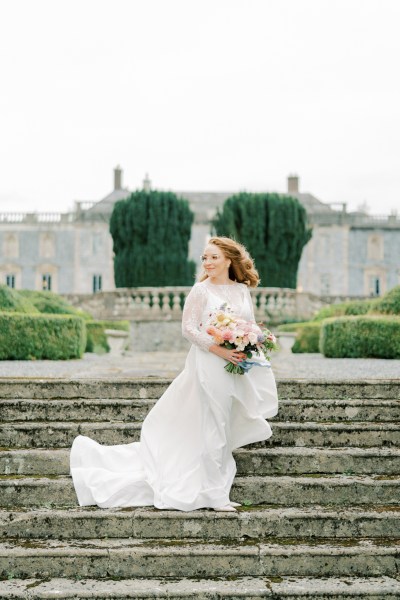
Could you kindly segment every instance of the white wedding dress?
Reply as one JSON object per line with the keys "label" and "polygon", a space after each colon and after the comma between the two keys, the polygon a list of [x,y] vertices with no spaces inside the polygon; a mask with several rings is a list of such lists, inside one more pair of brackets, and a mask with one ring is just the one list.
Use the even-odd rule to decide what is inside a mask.
{"label": "white wedding dress", "polygon": [[153,505],[160,509],[174,509],[189,511],[206,507],[215,508],[227,505],[236,469],[232,451],[247,444],[268,439],[273,434],[266,418],[274,416],[279,408],[275,380],[271,368],[255,366],[244,375],[229,374],[224,368],[226,361],[207,350],[213,341],[204,330],[210,314],[226,302],[237,315],[247,320],[254,320],[253,307],[248,287],[244,284],[216,285],[207,279],[194,285],[185,302],[182,321],[182,334],[192,342],[184,369],[175,379],[148,414],[143,423],[140,441],[122,445],[104,446],[85,436],[78,436],[73,442],[70,461],[72,477],[80,506],[95,505],[105,508]]}

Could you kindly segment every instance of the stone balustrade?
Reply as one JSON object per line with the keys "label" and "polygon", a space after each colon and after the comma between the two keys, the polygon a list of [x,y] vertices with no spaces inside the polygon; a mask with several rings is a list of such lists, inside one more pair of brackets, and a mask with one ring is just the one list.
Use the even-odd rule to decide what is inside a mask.
{"label": "stone balustrade", "polygon": [[[170,287],[154,287],[120,288],[114,291],[83,295],[71,294],[65,295],[66,299],[74,305],[90,313],[97,319],[127,319],[131,321],[180,321],[185,299],[191,288],[184,286],[172,286]],[[313,315],[320,307],[330,303],[330,298],[324,299],[309,293],[301,292],[288,288],[279,288],[261,287],[251,290],[255,311],[256,319],[277,322],[287,319],[306,319]]]}

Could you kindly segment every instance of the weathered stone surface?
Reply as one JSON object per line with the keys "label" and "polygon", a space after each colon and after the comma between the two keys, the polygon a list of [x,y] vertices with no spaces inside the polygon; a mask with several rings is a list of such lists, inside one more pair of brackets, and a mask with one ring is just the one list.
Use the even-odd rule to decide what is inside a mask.
{"label": "weathered stone surface", "polygon": [[[325,474],[343,473],[354,474],[396,475],[400,473],[400,448],[319,448],[297,447],[270,447],[266,448],[246,449],[237,450],[234,454],[237,465],[237,475],[250,475]],[[26,449],[0,450],[0,475],[69,475],[69,449],[65,449]]]}
{"label": "weathered stone surface", "polygon": [[348,576],[344,578],[327,577],[315,579],[306,577],[255,578],[236,578],[232,581],[217,579],[185,579],[178,581],[171,581],[167,579],[127,579],[118,581],[91,579],[78,580],[65,578],[46,581],[33,579],[5,581],[0,582],[0,588],[3,598],[12,598],[16,600],[54,600],[58,598],[65,600],[87,599],[94,600],[127,599],[150,600],[157,598],[179,598],[179,600],[219,600],[223,598],[230,600],[255,600],[262,598],[293,600],[353,600],[398,600],[400,593],[400,582],[390,577],[377,577],[361,578]]}
{"label": "weathered stone surface", "polygon": [[[126,399],[139,398],[158,399],[171,382],[171,380],[154,378],[134,379],[96,380],[92,379],[72,380],[60,379],[2,378],[0,382],[0,397],[6,399],[36,399],[73,398],[80,399],[85,398]],[[400,400],[400,379],[386,380],[372,379],[364,381],[356,380],[293,380],[285,379],[277,382],[279,397],[283,399],[309,399],[313,400],[322,399],[332,399],[345,400],[358,399],[377,399]]]}
{"label": "weathered stone surface", "polygon": [[158,399],[170,384],[171,380],[152,378],[136,379],[94,380],[90,379],[78,380],[55,379],[13,378],[1,378],[0,383],[0,397],[6,399],[68,399],[96,399],[100,398],[111,399]]}
{"label": "weathered stone surface", "polygon": [[229,539],[239,541],[244,538],[264,539],[275,538],[373,538],[380,537],[400,539],[400,511],[393,507],[379,507],[375,506],[364,508],[352,508],[344,509],[319,507],[303,508],[242,507],[237,513],[226,513],[203,510],[186,513],[180,513],[176,511],[158,511],[152,508],[139,508],[127,510],[109,510],[80,508],[65,510],[42,510],[0,511],[0,538],[12,538],[29,539],[33,538],[72,539],[118,538],[159,539],[179,540],[187,538],[209,540]]}
{"label": "weathered stone surface", "polygon": [[[399,583],[393,579],[399,559],[400,517],[400,381],[279,381],[280,412],[271,422],[274,436],[267,441],[235,451],[238,470],[230,498],[245,504],[236,514],[202,510],[186,513],[145,508],[114,510],[77,507],[76,496],[69,476],[69,446],[79,432],[107,444],[124,443],[139,439],[141,421],[170,382],[162,379],[130,380],[19,380],[0,380],[0,539],[0,578],[39,577],[35,582],[0,581],[0,597],[17,598],[181,598],[279,598],[392,600],[399,598]],[[58,588],[42,579],[61,576]],[[87,579],[84,584],[70,580],[78,575]],[[192,578],[193,589],[185,587],[188,578]],[[138,578],[129,586],[125,579]]]}
{"label": "weathered stone surface", "polygon": [[[311,504],[340,506],[349,505],[371,505],[375,503],[382,505],[396,505],[400,496],[400,476],[386,477],[328,475],[312,476],[259,476],[237,477],[232,488],[231,499],[236,502],[255,504],[270,504],[284,506],[307,506]],[[11,477],[0,477],[0,506],[9,508],[16,507],[60,507],[77,506],[76,498],[71,479],[63,477],[45,478],[15,478]]]}
{"label": "weathered stone surface", "polygon": [[[12,421],[86,421],[89,413],[95,421],[123,421],[130,422],[143,420],[157,400],[151,399],[130,398],[100,399],[72,398],[68,399],[0,399],[1,420],[5,422]],[[279,420],[283,422],[290,421],[301,422],[305,421],[354,422],[362,421],[369,422],[400,422],[400,402],[395,400],[344,400],[330,399],[326,400],[294,399],[280,399],[279,408]]]}
{"label": "weathered stone surface", "polygon": [[[316,423],[310,422],[302,423],[290,422],[284,423],[275,421],[272,425],[273,435],[267,441],[249,445],[248,448],[260,448],[272,446],[311,446],[344,447],[352,446],[365,447],[400,447],[400,423]],[[0,425],[0,447],[29,448],[37,448],[70,447],[74,438],[79,434],[88,436],[104,444],[121,444],[140,440],[141,423],[107,422],[53,422],[49,423],[39,422],[13,422]]]}
{"label": "weathered stone surface", "polygon": [[10,541],[0,544],[0,578],[7,578],[11,572],[16,577],[72,577],[79,573],[81,577],[114,577],[122,579],[134,577],[199,577],[296,576],[366,576],[395,576],[397,571],[396,563],[400,555],[400,546],[394,543],[376,544],[371,541],[333,543],[320,541],[314,544],[294,541],[282,543],[212,544],[193,542],[170,543],[159,540],[155,543],[120,539],[97,540],[79,541],[32,540],[27,544]]}
{"label": "weathered stone surface", "polygon": [[86,421],[89,414],[97,421],[142,421],[155,404],[155,400],[137,399],[52,399],[44,400],[21,399],[17,400],[0,400],[1,420],[6,423],[15,421],[22,422],[44,421],[48,422],[57,421]]}

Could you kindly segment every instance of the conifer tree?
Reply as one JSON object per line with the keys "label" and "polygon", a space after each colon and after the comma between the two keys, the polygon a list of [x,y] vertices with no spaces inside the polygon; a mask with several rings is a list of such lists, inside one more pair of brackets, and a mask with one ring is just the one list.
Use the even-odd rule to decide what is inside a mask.
{"label": "conifer tree", "polygon": [[114,274],[116,287],[163,286],[192,285],[194,281],[195,263],[188,260],[188,247],[191,234],[191,226],[193,219],[193,214],[189,207],[187,200],[178,197],[171,192],[139,190],[134,192],[127,198],[116,203],[110,221],[110,232],[113,239],[114,259]]}
{"label": "conifer tree", "polygon": [[296,288],[298,266],[303,248],[311,238],[312,232],[307,223],[307,215],[305,209],[296,198],[274,193],[249,193],[243,192],[230,197],[225,201],[222,210],[218,211],[212,223],[214,234],[231,237],[244,244],[255,261],[261,280],[261,285],[269,287],[281,287]]}

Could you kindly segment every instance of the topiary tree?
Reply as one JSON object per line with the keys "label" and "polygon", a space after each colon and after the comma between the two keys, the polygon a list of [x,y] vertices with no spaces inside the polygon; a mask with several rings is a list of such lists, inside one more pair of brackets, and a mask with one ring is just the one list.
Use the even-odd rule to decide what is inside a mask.
{"label": "topiary tree", "polygon": [[191,226],[193,219],[193,214],[189,207],[187,200],[178,197],[172,192],[137,190],[129,197],[116,203],[110,221],[110,230],[113,240],[114,254],[114,273],[116,287],[178,285],[193,285],[195,266],[194,262],[188,260],[188,247],[191,234]]}
{"label": "topiary tree", "polygon": [[311,237],[311,229],[308,225],[306,211],[297,199],[292,197],[273,193],[249,193],[243,192],[228,198],[212,222],[213,231],[218,235],[229,236],[244,244],[255,261],[263,286],[296,288],[297,272],[303,248]]}

